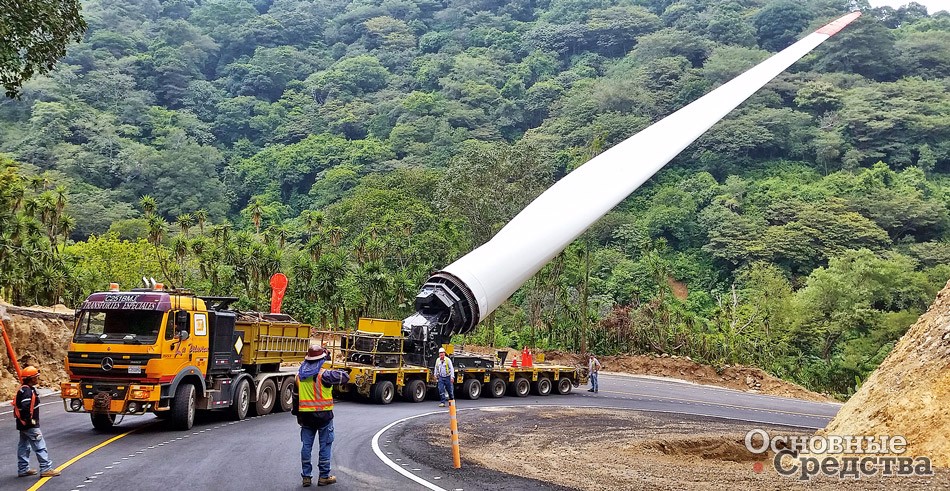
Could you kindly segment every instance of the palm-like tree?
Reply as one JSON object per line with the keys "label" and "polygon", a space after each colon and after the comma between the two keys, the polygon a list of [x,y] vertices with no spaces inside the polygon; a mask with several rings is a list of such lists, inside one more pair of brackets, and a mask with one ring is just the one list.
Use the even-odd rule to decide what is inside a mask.
{"label": "palm-like tree", "polygon": [[252,220],[255,226],[256,233],[259,234],[261,226],[263,214],[264,212],[262,203],[260,198],[255,198],[254,202],[251,205],[250,209],[252,217]]}
{"label": "palm-like tree", "polygon": [[207,211],[203,209],[198,209],[200,210],[195,211],[193,215],[196,222],[199,228],[199,231],[203,236],[204,232],[204,227],[208,217],[207,215]]}
{"label": "palm-like tree", "polygon": [[146,216],[147,217],[153,215],[155,211],[157,203],[155,199],[149,195],[146,194],[141,197],[139,201],[139,204]]}
{"label": "palm-like tree", "polygon": [[194,218],[191,214],[185,213],[177,216],[177,223],[182,233],[187,239],[189,230],[194,223]]}

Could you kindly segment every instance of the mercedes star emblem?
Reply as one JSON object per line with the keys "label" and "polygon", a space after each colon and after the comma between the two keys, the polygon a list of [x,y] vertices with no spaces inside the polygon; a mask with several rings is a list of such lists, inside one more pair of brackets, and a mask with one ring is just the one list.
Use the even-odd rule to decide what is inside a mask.
{"label": "mercedes star emblem", "polygon": [[105,371],[107,371],[111,370],[114,366],[114,362],[112,358],[110,357],[104,357],[102,360],[101,364],[101,368]]}

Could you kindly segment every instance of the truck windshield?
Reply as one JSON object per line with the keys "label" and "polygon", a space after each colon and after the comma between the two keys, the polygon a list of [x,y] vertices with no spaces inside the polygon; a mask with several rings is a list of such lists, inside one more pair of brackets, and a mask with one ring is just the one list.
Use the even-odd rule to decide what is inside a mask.
{"label": "truck windshield", "polygon": [[81,343],[113,343],[136,344],[154,344],[157,340],[161,325],[164,312],[160,311],[132,310],[116,310],[94,311],[82,311],[78,321],[73,341]]}

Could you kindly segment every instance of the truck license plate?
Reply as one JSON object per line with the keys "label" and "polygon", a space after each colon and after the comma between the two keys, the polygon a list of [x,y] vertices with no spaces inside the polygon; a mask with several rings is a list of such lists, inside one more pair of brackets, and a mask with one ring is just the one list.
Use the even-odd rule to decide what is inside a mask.
{"label": "truck license plate", "polygon": [[128,373],[133,374],[141,374],[141,366],[129,366],[128,369]]}

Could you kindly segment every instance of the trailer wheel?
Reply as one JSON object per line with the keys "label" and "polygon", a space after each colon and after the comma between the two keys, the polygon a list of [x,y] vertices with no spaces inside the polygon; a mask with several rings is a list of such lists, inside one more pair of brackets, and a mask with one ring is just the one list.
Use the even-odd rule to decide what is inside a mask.
{"label": "trailer wheel", "polygon": [[559,379],[557,385],[557,390],[558,394],[562,395],[566,395],[570,393],[572,389],[573,383],[569,378],[564,377]]}
{"label": "trailer wheel", "polygon": [[533,390],[536,395],[542,396],[546,396],[550,394],[552,389],[552,384],[551,379],[545,376],[541,376],[533,385]]}
{"label": "trailer wheel", "polygon": [[262,384],[258,397],[253,409],[256,415],[261,416],[268,414],[274,409],[276,402],[276,385],[272,379],[266,379]]}
{"label": "trailer wheel", "polygon": [[371,392],[372,396],[371,397],[373,401],[379,404],[390,404],[393,400],[395,393],[393,382],[386,380],[375,383]]}
{"label": "trailer wheel", "polygon": [[488,395],[493,398],[499,398],[504,396],[506,389],[506,385],[505,381],[500,378],[495,377],[491,379],[488,385]]}
{"label": "trailer wheel", "polygon": [[171,411],[172,413],[171,417],[173,429],[181,430],[188,430],[192,428],[195,416],[195,389],[194,385],[187,383],[182,383],[177,388]]}
{"label": "trailer wheel", "polygon": [[408,382],[403,389],[403,398],[408,401],[415,403],[421,402],[425,400],[427,388],[425,382],[419,379],[415,379]]}
{"label": "trailer wheel", "polygon": [[510,395],[518,397],[526,397],[530,390],[530,383],[527,378],[521,377],[517,377],[508,387]]}
{"label": "trailer wheel", "polygon": [[101,431],[106,431],[111,430],[114,424],[115,418],[115,414],[101,413],[90,413],[91,421],[95,429]]}
{"label": "trailer wheel", "polygon": [[243,420],[247,415],[250,404],[250,386],[247,379],[241,379],[237,384],[236,388],[233,394],[233,398],[231,408],[231,419],[238,421]]}
{"label": "trailer wheel", "polygon": [[462,392],[468,399],[473,400],[477,400],[481,396],[482,388],[480,381],[476,379],[470,378],[464,381],[462,388]]}
{"label": "trailer wheel", "polygon": [[279,397],[279,403],[275,409],[286,412],[293,410],[293,389],[294,377],[287,377],[281,382],[278,395]]}

